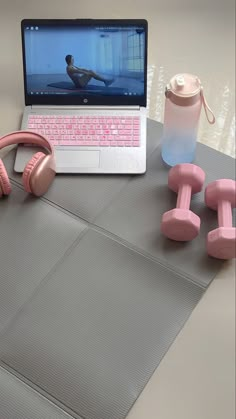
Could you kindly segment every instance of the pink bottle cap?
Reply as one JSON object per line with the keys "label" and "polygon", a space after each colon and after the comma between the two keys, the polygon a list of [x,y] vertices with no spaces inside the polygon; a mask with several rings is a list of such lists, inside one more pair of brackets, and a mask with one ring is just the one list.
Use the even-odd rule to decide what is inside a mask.
{"label": "pink bottle cap", "polygon": [[192,105],[201,99],[201,93],[202,87],[201,82],[197,76],[190,74],[185,73],[181,74],[178,74],[174,76],[166,87],[166,97],[170,100],[177,105],[182,106],[188,106]]}

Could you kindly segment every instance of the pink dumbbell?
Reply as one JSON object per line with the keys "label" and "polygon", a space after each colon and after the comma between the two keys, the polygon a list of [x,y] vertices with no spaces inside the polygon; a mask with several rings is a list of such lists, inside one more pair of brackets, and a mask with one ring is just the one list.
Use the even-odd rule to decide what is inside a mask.
{"label": "pink dumbbell", "polygon": [[218,211],[218,220],[219,228],[216,229],[208,233],[207,242],[207,250],[208,254],[216,258],[223,259],[231,259],[235,257],[236,243],[236,228],[232,227],[232,208],[236,208],[236,181],[229,179],[221,179],[213,182],[206,187],[205,194],[205,203],[210,208]]}
{"label": "pink dumbbell", "polygon": [[169,188],[178,194],[177,203],[176,208],[163,214],[161,225],[161,230],[164,235],[172,240],[181,241],[188,241],[193,239],[198,235],[200,228],[200,218],[189,209],[191,199],[191,195],[201,191],[205,180],[205,173],[201,168],[193,164],[186,163],[174,166],[169,172],[168,183]]}

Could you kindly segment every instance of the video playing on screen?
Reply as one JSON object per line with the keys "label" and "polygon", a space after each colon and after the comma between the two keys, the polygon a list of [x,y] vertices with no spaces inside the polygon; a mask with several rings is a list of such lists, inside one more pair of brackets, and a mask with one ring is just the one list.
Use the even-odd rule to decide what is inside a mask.
{"label": "video playing on screen", "polygon": [[77,27],[71,26],[49,27],[41,26],[26,26],[24,30],[27,94],[32,95],[99,95],[111,95],[115,96],[126,95],[135,95],[142,96],[144,92],[145,34],[143,27]]}

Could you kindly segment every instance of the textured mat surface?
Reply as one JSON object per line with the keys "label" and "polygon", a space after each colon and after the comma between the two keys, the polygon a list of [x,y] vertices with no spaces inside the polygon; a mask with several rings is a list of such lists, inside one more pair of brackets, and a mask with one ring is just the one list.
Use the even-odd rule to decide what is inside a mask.
{"label": "textured mat surface", "polygon": [[57,406],[51,402],[27,385],[4,369],[0,367],[0,415],[1,419],[72,419],[73,417],[65,412]]}
{"label": "textured mat surface", "polygon": [[0,206],[0,308],[0,332],[17,312],[22,305],[31,295],[35,289],[46,276],[48,273],[60,260],[86,226],[80,221],[66,215],[51,206],[46,204],[42,201],[29,196],[29,195],[17,187],[13,187],[12,194],[7,198],[1,199]]}
{"label": "textured mat surface", "polygon": [[160,361],[202,294],[202,289],[161,266],[126,248],[120,244],[98,232],[90,230],[83,237],[77,246],[50,276],[47,282],[25,306],[1,340],[0,349],[1,359],[16,371],[85,418],[94,419],[116,419],[124,417]]}
{"label": "textured mat surface", "polygon": [[[79,419],[124,419],[130,409],[202,295],[202,294],[223,263],[208,257],[205,251],[205,239],[208,231],[217,225],[216,213],[205,208],[202,192],[192,199],[191,208],[202,217],[201,233],[197,239],[187,244],[173,243],[160,235],[160,220],[163,212],[175,206],[176,195],[167,189],[168,169],[161,163],[159,143],[162,125],[148,120],[147,173],[142,176],[77,176],[63,175],[57,176],[52,187],[43,199],[30,198],[22,189],[21,176],[13,172],[14,151],[4,159],[10,177],[14,184],[12,195],[0,202],[0,226],[1,230],[0,253],[1,274],[0,279],[0,393],[0,418],[9,419],[45,419],[73,417]],[[234,160],[198,143],[196,162],[206,170],[206,183],[221,177],[234,177]],[[14,416],[18,397],[22,400],[18,416]]]}

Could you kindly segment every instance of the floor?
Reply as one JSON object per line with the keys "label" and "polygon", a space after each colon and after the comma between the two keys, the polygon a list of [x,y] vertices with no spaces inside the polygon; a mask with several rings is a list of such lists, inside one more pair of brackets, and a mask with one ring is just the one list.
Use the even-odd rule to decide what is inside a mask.
{"label": "floor", "polygon": [[[40,91],[53,91],[56,93],[61,93],[62,89],[49,86],[49,84],[60,83],[62,82],[71,83],[73,89],[73,84],[69,77],[65,74],[51,74],[39,75],[35,74],[28,77],[27,82],[28,86],[28,90],[38,91],[40,95]],[[138,80],[134,78],[116,77],[114,81],[110,86],[106,88],[106,94],[112,94],[112,92],[120,90],[122,95],[124,90],[128,93],[142,94],[144,87],[143,81]],[[105,88],[103,82],[92,79],[88,85],[92,85],[101,88],[101,93]],[[102,73],[102,77],[112,78],[111,76],[107,76]],[[79,90],[74,87],[77,94]],[[71,92],[68,90],[64,90],[68,93]]]}
{"label": "floor", "polygon": [[[202,111],[198,137],[199,141],[235,158],[235,0],[197,0],[138,0],[134,2],[107,0],[96,2],[79,2],[75,0],[59,1],[49,0],[12,0],[8,2],[0,0],[0,47],[1,51],[0,64],[1,77],[0,82],[0,135],[19,128],[24,104],[20,32],[20,20],[26,17],[51,18],[146,18],[149,23],[148,90],[148,117],[163,122],[164,98],[165,85],[173,75],[182,72],[189,72],[199,76],[203,84],[206,97],[215,114],[216,120],[215,125],[209,125]],[[158,368],[129,415],[129,419],[200,419],[235,419],[235,263],[229,262],[213,282]]]}

